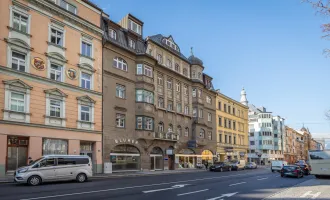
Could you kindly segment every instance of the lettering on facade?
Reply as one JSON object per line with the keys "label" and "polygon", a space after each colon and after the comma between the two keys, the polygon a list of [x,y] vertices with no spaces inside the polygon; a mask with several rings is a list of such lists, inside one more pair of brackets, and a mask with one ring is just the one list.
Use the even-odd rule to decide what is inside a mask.
{"label": "lettering on facade", "polygon": [[136,145],[138,144],[138,141],[133,139],[121,138],[120,139],[116,139],[114,140],[116,144],[121,143],[137,144]]}

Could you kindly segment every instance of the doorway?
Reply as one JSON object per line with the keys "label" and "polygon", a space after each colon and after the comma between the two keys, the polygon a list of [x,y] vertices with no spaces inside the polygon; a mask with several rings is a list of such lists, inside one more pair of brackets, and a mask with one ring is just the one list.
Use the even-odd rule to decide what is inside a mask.
{"label": "doorway", "polygon": [[28,155],[28,145],[29,141],[28,138],[24,137],[10,136],[8,136],[7,141],[7,171],[13,171],[20,167],[25,166],[27,165]]}
{"label": "doorway", "polygon": [[158,147],[154,147],[151,152],[150,155],[150,161],[151,163],[150,170],[163,170],[164,166],[163,168],[163,153],[162,149]]}

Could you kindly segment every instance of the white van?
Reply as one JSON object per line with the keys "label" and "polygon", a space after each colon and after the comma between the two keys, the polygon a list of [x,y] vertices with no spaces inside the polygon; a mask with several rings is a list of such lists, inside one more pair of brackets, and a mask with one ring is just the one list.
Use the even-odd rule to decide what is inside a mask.
{"label": "white van", "polygon": [[48,155],[40,158],[36,160],[31,162],[28,166],[22,167],[16,170],[14,176],[15,182],[20,183],[26,183],[33,186],[39,185],[43,182],[61,181],[74,180],[81,183],[87,181],[88,178],[92,177],[92,163],[90,157],[86,156],[74,155]]}
{"label": "white van", "polygon": [[271,171],[273,172],[277,171],[279,172],[281,171],[282,167],[288,165],[287,161],[275,160],[273,161],[271,161]]}
{"label": "white van", "polygon": [[230,163],[232,167],[233,170],[238,170],[240,169],[245,170],[245,166],[246,164],[245,160],[233,160],[235,161],[231,161]]}

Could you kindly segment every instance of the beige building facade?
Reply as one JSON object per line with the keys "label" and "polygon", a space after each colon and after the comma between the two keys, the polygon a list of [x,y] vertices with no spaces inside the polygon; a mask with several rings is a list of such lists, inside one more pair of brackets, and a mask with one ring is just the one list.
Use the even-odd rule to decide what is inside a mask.
{"label": "beige building facade", "polygon": [[156,170],[171,170],[185,168],[194,168],[204,161],[213,162],[216,150],[215,92],[212,86],[212,78],[203,73],[204,67],[202,61],[194,56],[187,58],[181,53],[179,47],[172,36],[166,37],[160,34],[143,38],[143,22],[129,13],[118,24],[107,18],[103,18],[106,43],[104,47],[103,105],[104,121],[103,144],[103,156],[104,162],[110,162],[114,172],[123,171]]}
{"label": "beige building facade", "polygon": [[217,108],[216,112],[217,118],[217,153],[219,161],[238,160],[242,159],[247,160],[247,155],[249,147],[248,142],[248,106],[244,105],[241,103],[225,95],[218,91],[216,98]]}
{"label": "beige building facade", "polygon": [[100,26],[102,10],[95,5],[86,0],[54,0],[50,1],[38,0],[1,0],[0,5],[0,82],[0,176],[28,163],[29,158],[34,159],[46,154],[86,154],[92,158],[95,172],[102,172],[102,38],[103,32]]}

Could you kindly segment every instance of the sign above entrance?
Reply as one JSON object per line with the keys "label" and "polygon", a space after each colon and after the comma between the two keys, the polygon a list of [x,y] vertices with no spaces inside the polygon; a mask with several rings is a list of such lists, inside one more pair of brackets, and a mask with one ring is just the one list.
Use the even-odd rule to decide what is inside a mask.
{"label": "sign above entrance", "polygon": [[114,140],[116,144],[121,143],[127,143],[134,144],[138,144],[138,141],[133,139],[121,138],[120,139],[116,139]]}
{"label": "sign above entrance", "polygon": [[225,151],[228,152],[233,152],[233,147],[225,147]]}

